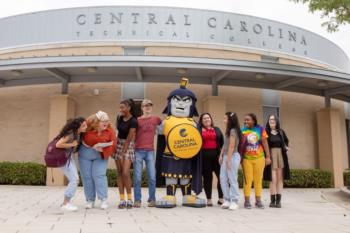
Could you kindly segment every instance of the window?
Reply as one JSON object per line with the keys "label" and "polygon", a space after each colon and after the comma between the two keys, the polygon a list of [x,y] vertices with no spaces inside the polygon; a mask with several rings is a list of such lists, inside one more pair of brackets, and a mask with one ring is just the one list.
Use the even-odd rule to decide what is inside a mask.
{"label": "window", "polygon": [[122,100],[126,99],[143,100],[145,95],[145,84],[143,83],[122,83]]}
{"label": "window", "polygon": [[270,115],[275,115],[279,118],[280,118],[279,113],[279,107],[273,107],[267,106],[263,106],[263,115],[264,127],[267,124],[268,118]]}
{"label": "window", "polygon": [[145,96],[145,84],[143,83],[122,83],[122,100],[129,99],[133,99],[135,103],[135,116],[137,116],[137,117],[141,115],[141,103]]}
{"label": "window", "polygon": [[273,114],[280,118],[280,109],[279,111],[280,105],[280,94],[278,91],[270,90],[263,89],[262,92],[263,113],[263,121],[265,126],[268,120],[268,116]]}
{"label": "window", "polygon": [[125,47],[123,48],[124,52],[124,55],[129,56],[138,56],[145,55],[145,48],[143,47]]}

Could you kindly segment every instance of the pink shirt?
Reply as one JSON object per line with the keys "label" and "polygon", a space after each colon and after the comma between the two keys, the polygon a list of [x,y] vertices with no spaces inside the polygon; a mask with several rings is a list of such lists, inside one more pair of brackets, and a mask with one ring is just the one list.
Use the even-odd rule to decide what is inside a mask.
{"label": "pink shirt", "polygon": [[146,118],[140,117],[137,119],[138,123],[138,126],[136,136],[135,145],[135,149],[144,150],[154,150],[154,138],[156,131],[156,127],[161,124],[161,120],[159,117],[155,116],[151,116]]}

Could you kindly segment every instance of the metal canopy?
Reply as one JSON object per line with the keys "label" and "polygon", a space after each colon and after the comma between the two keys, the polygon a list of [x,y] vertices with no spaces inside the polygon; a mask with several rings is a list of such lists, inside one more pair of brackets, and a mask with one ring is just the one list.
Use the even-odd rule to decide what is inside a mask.
{"label": "metal canopy", "polygon": [[68,93],[68,83],[97,82],[158,82],[177,83],[181,74],[177,73],[177,68],[185,68],[185,75],[189,78],[191,83],[212,85],[212,95],[218,95],[218,85],[236,86],[279,90],[303,93],[334,98],[350,102],[350,74],[342,73],[326,70],[302,67],[265,62],[257,62],[230,60],[200,58],[178,57],[136,56],[73,56],[69,57],[53,57],[0,60],[0,87],[5,88],[14,86],[48,84],[62,84],[62,93]]}

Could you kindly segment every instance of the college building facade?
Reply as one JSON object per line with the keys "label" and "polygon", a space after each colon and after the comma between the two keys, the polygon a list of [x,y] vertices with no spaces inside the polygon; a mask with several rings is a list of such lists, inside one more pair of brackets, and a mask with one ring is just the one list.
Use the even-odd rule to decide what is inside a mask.
{"label": "college building facade", "polygon": [[[77,116],[87,117],[99,110],[107,112],[115,123],[119,102],[123,99],[132,98],[138,103],[145,98],[153,100],[155,114],[160,115],[165,106],[168,93],[176,87],[181,77],[187,77],[190,81],[189,88],[197,94],[199,113],[208,112],[212,114],[215,124],[223,128],[223,116],[226,111],[235,111],[242,123],[244,114],[252,112],[257,115],[260,124],[265,124],[268,115],[274,113],[280,117],[282,126],[290,139],[290,167],[304,169],[317,168],[333,172],[335,187],[343,186],[343,170],[349,168],[350,83],[350,62],[345,53],[334,43],[316,34],[294,26],[266,19],[233,13],[204,10],[166,7],[108,6],[53,10],[20,15],[0,19],[0,112],[0,161],[30,161],[43,163],[43,154],[48,141],[56,135],[67,119]],[[55,182],[59,183],[64,179],[57,170],[52,175],[62,177]]]}

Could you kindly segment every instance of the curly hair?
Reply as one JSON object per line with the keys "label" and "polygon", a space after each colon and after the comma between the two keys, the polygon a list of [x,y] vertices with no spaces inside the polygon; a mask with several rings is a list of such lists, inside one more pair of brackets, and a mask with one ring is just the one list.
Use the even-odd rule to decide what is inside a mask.
{"label": "curly hair", "polygon": [[62,138],[67,136],[71,134],[75,135],[74,136],[74,139],[77,139],[78,137],[78,130],[85,121],[86,121],[85,118],[81,117],[79,117],[72,119],[68,120],[64,127],[61,130],[58,136],[58,138]]}

